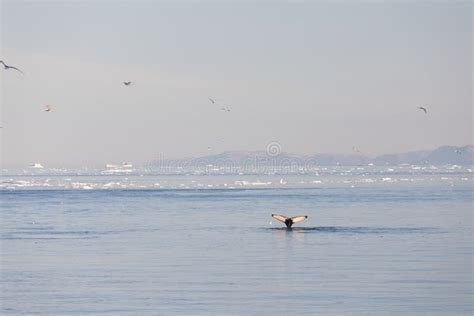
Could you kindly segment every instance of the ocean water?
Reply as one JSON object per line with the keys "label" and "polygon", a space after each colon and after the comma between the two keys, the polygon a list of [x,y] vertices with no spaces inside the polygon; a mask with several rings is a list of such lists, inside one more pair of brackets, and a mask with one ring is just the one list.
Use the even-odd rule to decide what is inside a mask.
{"label": "ocean water", "polygon": [[[304,174],[162,174],[142,170],[129,174],[105,175],[98,172],[80,172],[51,170],[12,172],[4,170],[0,187],[1,205],[1,315],[469,315],[473,314],[473,169],[447,166],[442,168],[377,168],[326,169]],[[288,230],[270,217],[272,213],[309,215],[309,219]]]}

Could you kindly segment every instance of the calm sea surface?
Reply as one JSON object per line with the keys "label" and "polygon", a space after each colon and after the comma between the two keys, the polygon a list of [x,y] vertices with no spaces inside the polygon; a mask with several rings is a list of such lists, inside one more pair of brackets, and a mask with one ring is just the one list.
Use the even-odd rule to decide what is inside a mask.
{"label": "calm sea surface", "polygon": [[[0,189],[1,207],[1,308],[0,315],[425,315],[469,315],[473,314],[473,174],[470,168],[446,168],[432,170],[400,169],[367,170],[363,168],[297,175],[217,175],[133,173],[125,175],[79,174],[66,172],[14,173],[4,172]],[[289,215],[308,215],[309,219],[288,230],[270,217],[271,212]]]}

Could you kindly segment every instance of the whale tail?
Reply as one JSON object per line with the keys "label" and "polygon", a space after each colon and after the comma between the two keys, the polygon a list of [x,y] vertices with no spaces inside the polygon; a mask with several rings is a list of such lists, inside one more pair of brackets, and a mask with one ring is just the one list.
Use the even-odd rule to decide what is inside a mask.
{"label": "whale tail", "polygon": [[291,218],[278,214],[271,214],[272,217],[279,221],[283,223],[288,227],[286,228],[291,228],[291,226],[295,223],[300,222],[309,217],[307,216],[299,216],[289,217]]}

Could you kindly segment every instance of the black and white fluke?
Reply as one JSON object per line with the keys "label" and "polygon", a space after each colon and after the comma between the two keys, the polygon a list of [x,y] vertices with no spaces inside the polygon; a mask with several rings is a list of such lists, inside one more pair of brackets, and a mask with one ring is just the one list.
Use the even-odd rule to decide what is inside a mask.
{"label": "black and white fluke", "polygon": [[298,216],[288,217],[278,214],[272,214],[271,216],[279,221],[283,222],[287,227],[287,228],[291,228],[291,226],[295,223],[300,222],[308,218],[308,216]]}

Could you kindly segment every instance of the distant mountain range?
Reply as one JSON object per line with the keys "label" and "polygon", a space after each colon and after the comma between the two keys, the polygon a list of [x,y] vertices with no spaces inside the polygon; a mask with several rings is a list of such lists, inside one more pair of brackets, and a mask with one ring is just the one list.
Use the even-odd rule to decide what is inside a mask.
{"label": "distant mountain range", "polygon": [[373,157],[369,157],[362,154],[329,154],[301,155],[282,153],[273,156],[265,151],[228,151],[218,154],[205,156],[196,158],[176,159],[170,159],[154,161],[150,164],[154,166],[166,165],[167,167],[192,166],[244,166],[248,167],[255,166],[276,165],[280,166],[341,165],[351,166],[372,164],[377,165],[421,164],[442,165],[448,164],[465,165],[474,165],[474,145],[468,145],[463,147],[451,146],[443,146],[433,150],[416,151],[396,154],[390,154]]}

